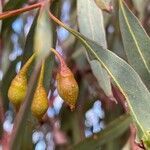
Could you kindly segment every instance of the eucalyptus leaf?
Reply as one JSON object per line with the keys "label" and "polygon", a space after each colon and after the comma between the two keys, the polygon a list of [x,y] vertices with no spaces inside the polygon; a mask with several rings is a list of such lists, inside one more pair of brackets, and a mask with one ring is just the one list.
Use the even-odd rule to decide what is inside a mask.
{"label": "eucalyptus leaf", "polygon": [[35,31],[37,20],[39,13],[38,11],[37,14],[34,19],[29,31],[26,38],[24,49],[22,59],[22,67],[26,62],[29,58],[30,58],[34,51],[33,49],[34,45],[34,37]]}
{"label": "eucalyptus leaf", "polygon": [[[37,52],[38,50],[39,54],[39,57],[37,61],[39,61],[45,57],[50,53],[50,48],[53,47],[54,41],[53,43],[54,29],[52,23],[49,21],[48,16],[49,4],[47,4],[40,10],[39,15],[37,19],[37,21],[34,36],[34,43],[33,50]],[[52,53],[46,60],[45,66],[44,81],[44,85],[47,91],[48,92],[50,84],[52,69],[52,68],[54,61],[54,57]]]}
{"label": "eucalyptus leaf", "polygon": [[131,65],[136,71],[140,76],[147,87],[150,89],[150,39],[145,31],[138,20],[134,15],[129,9],[125,3],[121,0],[120,0],[119,19],[121,32],[123,40],[124,47],[128,60]]}
{"label": "eucalyptus leaf", "polygon": [[82,141],[78,144],[73,147],[74,150],[82,150],[84,149],[89,150],[93,150],[102,149],[99,147],[106,143],[118,137],[124,133],[128,128],[131,121],[131,117],[129,115],[125,114],[126,115],[123,115],[119,117],[106,126],[106,128],[98,133],[93,136],[95,137],[90,137],[85,139],[85,140]]}
{"label": "eucalyptus leaf", "polygon": [[71,33],[79,40],[80,40],[82,44],[86,47],[87,51],[97,59],[107,71],[114,81],[122,93],[125,97],[127,102],[130,109],[130,113],[131,113],[134,120],[137,124],[140,138],[144,136],[148,138],[148,135],[146,134],[150,129],[150,101],[149,103],[150,98],[150,94],[148,90],[142,81],[140,77],[131,66],[122,59],[112,52],[108,50],[106,50],[98,44],[95,42],[88,39],[82,35],[78,32],[70,28],[61,22],[57,19],[51,14],[50,13],[51,18],[55,21],[60,25],[62,26]]}
{"label": "eucalyptus leaf", "polygon": [[34,50],[35,52],[39,52],[40,53],[39,56],[41,59],[49,54],[50,50],[51,46],[52,48],[53,40],[52,27],[49,21],[48,16],[49,4],[46,5],[40,9],[39,16],[38,15],[36,26],[34,38]]}
{"label": "eucalyptus leaf", "polygon": [[[107,48],[106,38],[104,26],[103,20],[103,16],[102,12],[97,6],[93,0],[78,0],[77,3],[77,7],[78,19],[79,29],[82,34],[92,40],[95,41],[101,45],[105,48]],[[87,53],[87,57],[89,61],[92,71],[95,76],[96,77],[100,87],[104,90],[105,94],[112,99],[114,99],[113,96],[111,88],[110,78],[105,69],[101,66],[100,62],[95,59],[96,60],[92,60],[91,55],[90,57]]]}

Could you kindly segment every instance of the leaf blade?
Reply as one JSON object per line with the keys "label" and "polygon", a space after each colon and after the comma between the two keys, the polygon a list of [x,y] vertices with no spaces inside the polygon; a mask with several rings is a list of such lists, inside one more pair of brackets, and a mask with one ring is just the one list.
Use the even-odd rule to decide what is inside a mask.
{"label": "leaf blade", "polygon": [[[97,6],[93,0],[78,0],[77,3],[77,9],[78,19],[79,29],[82,34],[92,40],[95,41],[101,45],[105,48],[107,48],[106,36],[105,33],[103,20],[103,16],[102,12]],[[91,59],[91,57],[87,52],[87,57],[91,67],[92,71],[98,82],[100,87],[104,90],[105,94],[112,99],[114,99],[113,96],[111,88],[110,78],[106,71],[96,59]]]}
{"label": "leaf blade", "polygon": [[124,2],[120,1],[119,18],[121,32],[123,40],[124,48],[127,55],[128,60],[131,65],[137,72],[140,76],[145,84],[147,85],[148,89],[150,89],[150,49],[149,50],[150,44],[150,39],[143,28],[138,20],[134,15],[129,9]]}

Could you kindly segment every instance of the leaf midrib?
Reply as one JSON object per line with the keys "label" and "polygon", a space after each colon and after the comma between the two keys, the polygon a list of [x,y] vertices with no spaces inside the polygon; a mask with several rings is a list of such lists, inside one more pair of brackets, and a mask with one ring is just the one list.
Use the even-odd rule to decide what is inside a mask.
{"label": "leaf midrib", "polygon": [[139,45],[133,32],[131,28],[128,20],[125,14],[126,14],[123,7],[122,0],[120,0],[120,6],[122,10],[123,15],[126,23],[129,30],[129,32],[130,32],[134,42],[135,42],[135,46],[137,47],[137,50],[142,59],[143,62],[145,66],[149,73],[150,73],[150,71],[146,61],[142,53]]}
{"label": "leaf midrib", "polygon": [[89,12],[90,8],[89,10],[89,3],[91,2],[87,2],[88,12],[89,21],[92,34],[92,38],[94,41],[94,32],[92,24],[92,22],[91,18],[92,18],[90,13]]}
{"label": "leaf midrib", "polygon": [[[120,90],[122,94],[123,94],[125,98],[128,102],[128,104],[133,115],[140,128],[144,135],[144,130],[137,118],[136,115],[133,110],[131,105],[130,104],[129,99],[126,93],[125,91],[124,93],[124,91],[121,87],[117,80],[113,75],[111,72],[103,62],[97,55],[87,42],[83,39],[82,40],[82,41],[88,48],[95,56],[100,62],[102,64],[109,74],[113,79]],[[119,56],[118,59],[120,59]]]}

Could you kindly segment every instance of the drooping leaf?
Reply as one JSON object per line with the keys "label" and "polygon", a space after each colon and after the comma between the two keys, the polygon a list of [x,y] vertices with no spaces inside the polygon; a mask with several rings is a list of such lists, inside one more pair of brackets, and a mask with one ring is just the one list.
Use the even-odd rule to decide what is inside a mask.
{"label": "drooping leaf", "polygon": [[[102,12],[97,6],[93,0],[78,0],[77,3],[77,7],[78,19],[79,29],[82,34],[92,40],[98,43],[105,48],[107,48],[106,38],[104,26],[103,20],[103,16]],[[98,82],[100,86],[104,91],[107,96],[113,99],[113,96],[111,88],[110,78],[105,69],[104,70],[100,63],[100,62],[95,59],[89,57],[87,53],[87,56],[92,69],[93,73],[97,79]]]}
{"label": "drooping leaf", "polygon": [[106,143],[118,137],[124,133],[128,128],[131,121],[131,117],[129,115],[125,114],[126,115],[123,115],[116,119],[106,126],[106,128],[98,133],[93,136],[95,137],[90,137],[85,139],[85,140],[82,141],[78,144],[73,147],[74,150],[81,150],[85,149],[88,150],[96,150],[101,148],[99,147]]}
{"label": "drooping leaf", "polygon": [[[53,37],[55,33],[54,32],[55,29],[54,28],[51,23],[48,19],[47,13],[46,12],[48,8],[48,6],[45,7],[47,7],[46,10],[43,9],[39,12],[38,13],[34,20],[29,33],[27,36],[26,45],[25,43],[25,48],[23,56],[22,65],[24,64],[33,53],[34,52],[37,50],[42,51],[39,53],[43,54],[41,56],[41,58],[48,54],[50,51],[50,47],[54,47],[52,46],[56,44],[55,43]],[[50,81],[51,80],[51,76],[54,60],[53,54],[52,54],[46,59],[45,64],[44,82],[44,86],[48,92],[49,89]],[[46,40],[43,40],[44,39]]]}
{"label": "drooping leaf", "polygon": [[33,49],[34,45],[34,36],[36,25],[39,12],[40,11],[38,11],[35,17],[28,33],[26,39],[23,53],[22,60],[22,64],[21,65],[23,66],[29,58],[30,58],[34,51]]}
{"label": "drooping leaf", "polygon": [[[50,53],[50,48],[53,47],[53,40],[54,31],[52,23],[49,21],[48,16],[49,4],[47,4],[40,10],[36,25],[34,38],[34,42],[33,51],[39,52],[40,53],[40,57],[39,59],[42,59]],[[47,90],[48,91],[50,83],[53,63],[54,63],[54,58],[52,53],[47,59],[45,65],[44,83],[45,86]],[[39,61],[41,60],[37,60]]]}
{"label": "drooping leaf", "polygon": [[121,31],[123,40],[124,48],[127,55],[128,60],[131,65],[136,71],[140,76],[145,84],[147,85],[148,89],[150,89],[150,39],[145,31],[138,20],[122,0],[120,0],[119,18],[120,26]]}
{"label": "drooping leaf", "polygon": [[42,58],[46,56],[50,52],[49,48],[52,47],[53,39],[52,28],[50,23],[48,19],[48,12],[47,12],[49,8],[49,4],[46,5],[40,9],[40,10],[37,20],[35,32],[34,39],[34,47],[33,47],[35,52],[39,52],[40,53],[40,57]]}
{"label": "drooping leaf", "polygon": [[93,0],[78,0],[77,3],[77,7],[78,19],[79,29],[81,33],[90,39],[98,43],[105,48],[107,48],[107,45],[105,31],[103,20],[103,16],[102,12],[97,6],[94,2]]}
{"label": "drooping leaf", "polygon": [[137,124],[139,128],[140,138],[144,135],[148,138],[146,131],[150,131],[150,104],[149,100],[150,98],[150,94],[148,90],[137,73],[135,72],[133,68],[122,59],[112,52],[108,50],[106,50],[100,46],[95,42],[88,39],[76,31],[70,28],[61,22],[57,19],[50,13],[51,18],[55,21],[60,25],[62,26],[71,33],[76,36],[77,39],[80,40],[82,44],[86,47],[87,51],[97,59],[103,66],[107,71],[114,81],[122,93],[125,97],[127,102],[130,109],[130,113],[131,113],[134,120]]}

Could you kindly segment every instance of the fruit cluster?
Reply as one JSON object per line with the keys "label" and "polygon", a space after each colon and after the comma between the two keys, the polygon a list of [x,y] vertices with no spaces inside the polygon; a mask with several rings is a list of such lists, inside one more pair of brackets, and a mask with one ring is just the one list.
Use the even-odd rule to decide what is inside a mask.
{"label": "fruit cluster", "polygon": [[[74,110],[78,95],[79,90],[78,85],[75,79],[73,74],[69,68],[67,66],[63,58],[62,57],[55,49],[51,48],[51,50],[58,58],[60,62],[60,68],[58,72],[57,73],[56,79],[57,83],[57,89],[60,96],[64,101],[65,102],[69,105],[71,110]],[[27,73],[31,64],[33,61],[35,57],[35,54],[33,54],[25,64],[16,76],[12,81],[8,91],[8,96],[10,101],[14,106],[16,109],[17,110],[19,109],[25,98],[27,91]],[[43,116],[46,112],[48,108],[48,100],[46,91],[43,84],[44,70],[44,68],[45,62],[42,62],[40,74],[35,92],[33,98],[31,108],[32,113],[37,119],[41,120]]]}

